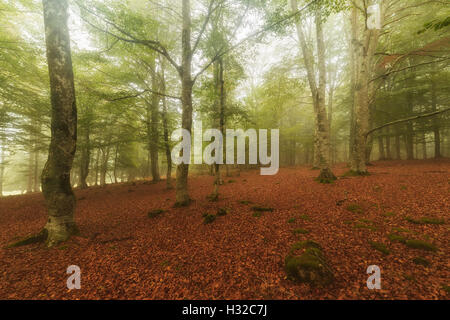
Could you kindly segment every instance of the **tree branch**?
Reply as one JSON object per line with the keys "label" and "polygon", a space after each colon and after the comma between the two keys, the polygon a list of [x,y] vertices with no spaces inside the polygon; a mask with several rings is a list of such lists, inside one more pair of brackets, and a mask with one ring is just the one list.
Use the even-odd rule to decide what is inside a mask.
{"label": "tree branch", "polygon": [[450,107],[442,110],[433,112],[431,113],[423,114],[403,119],[393,121],[374,128],[366,132],[365,135],[366,138],[372,133],[385,127],[405,122],[407,122],[422,118],[435,116],[436,115],[444,113],[450,111]]}

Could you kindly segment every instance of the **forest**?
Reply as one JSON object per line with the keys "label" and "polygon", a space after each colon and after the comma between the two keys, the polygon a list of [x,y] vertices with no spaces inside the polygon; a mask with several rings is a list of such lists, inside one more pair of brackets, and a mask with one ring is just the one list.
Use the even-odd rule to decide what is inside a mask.
{"label": "forest", "polygon": [[443,0],[0,0],[0,299],[69,300],[83,299],[194,300],[255,299],[259,300],[374,299],[448,299],[450,291],[449,249],[450,173],[450,2]]}

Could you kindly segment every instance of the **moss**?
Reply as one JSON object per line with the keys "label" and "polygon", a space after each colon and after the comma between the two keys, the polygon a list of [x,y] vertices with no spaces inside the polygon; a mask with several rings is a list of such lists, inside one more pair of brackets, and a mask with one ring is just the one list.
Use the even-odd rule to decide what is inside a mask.
{"label": "moss", "polygon": [[253,202],[246,200],[240,200],[239,203],[246,205],[250,204]]}
{"label": "moss", "polygon": [[289,223],[293,223],[297,220],[294,218],[290,218],[286,221]]}
{"label": "moss", "polygon": [[253,206],[252,209],[253,211],[258,212],[271,212],[275,209],[269,207],[255,206]]}
{"label": "moss", "polygon": [[450,293],[450,286],[443,284],[442,287],[442,289],[448,293]]}
{"label": "moss", "polygon": [[436,251],[438,250],[437,247],[432,244],[425,241],[419,240],[407,240],[405,243],[405,245],[411,248],[415,249],[419,249],[427,251]]}
{"label": "moss", "polygon": [[217,212],[217,216],[223,216],[227,215],[228,211],[228,209],[226,208],[218,208]]}
{"label": "moss", "polygon": [[62,245],[57,248],[57,249],[62,250],[68,249],[70,247],[67,245]]}
{"label": "moss", "polygon": [[353,223],[353,221],[349,220],[345,220],[347,221],[343,221],[343,223],[349,225]]}
{"label": "moss", "polygon": [[446,220],[437,218],[431,217],[424,217],[420,219],[420,223],[421,222],[424,224],[434,224],[441,225],[445,223],[445,221]]}
{"label": "moss", "polygon": [[386,255],[388,255],[390,252],[386,245],[382,243],[371,241],[369,241],[369,244],[375,249],[381,252]]}
{"label": "moss", "polygon": [[214,215],[206,214],[208,215],[204,216],[204,220],[203,222],[204,224],[208,224],[214,222],[216,218],[216,216]]}
{"label": "moss", "polygon": [[308,234],[309,232],[310,231],[300,228],[296,229],[292,232],[295,234]]}
{"label": "moss", "polygon": [[376,223],[374,221],[367,219],[363,218],[358,220],[361,222],[367,224],[372,224]]}
{"label": "moss", "polygon": [[360,206],[362,205],[356,204],[351,204],[347,206],[346,209],[347,210],[354,213],[362,214],[364,211],[362,207]]}
{"label": "moss", "polygon": [[392,242],[399,242],[404,243],[406,242],[406,238],[398,234],[392,233],[391,233],[387,235],[388,239]]}
{"label": "moss", "polygon": [[413,231],[409,230],[409,229],[397,227],[393,227],[392,230],[393,231],[398,232],[409,233],[413,233]]}
{"label": "moss", "polygon": [[401,185],[400,188],[401,190],[405,190],[408,188],[404,185]]}
{"label": "moss", "polygon": [[416,224],[420,224],[422,223],[418,220],[414,219],[411,217],[407,216],[406,218],[405,216],[405,220],[411,223]]}
{"label": "moss", "polygon": [[[285,259],[285,271],[288,277],[288,279],[302,283],[307,283],[313,286],[323,287],[331,283],[334,278],[333,273],[328,265],[318,244],[312,241],[302,241],[293,245],[289,253]],[[294,255],[292,254],[295,249],[306,249],[301,255]]]}
{"label": "moss", "polygon": [[361,223],[356,223],[354,226],[355,229],[367,229],[372,231],[376,231],[377,229],[376,227],[369,225]]}
{"label": "moss", "polygon": [[315,248],[321,250],[321,246],[317,243],[311,240],[306,240],[302,241],[299,241],[295,243],[295,244],[291,246],[291,252],[295,251],[296,250],[311,248]]}
{"label": "moss", "polygon": [[303,220],[310,220],[311,219],[308,215],[304,214],[303,214],[299,217]]}
{"label": "moss", "polygon": [[386,217],[391,217],[396,215],[394,212],[390,211],[389,212],[385,212],[383,215]]}
{"label": "moss", "polygon": [[254,217],[261,217],[262,216],[262,212],[255,212],[251,215]]}
{"label": "moss", "polygon": [[435,218],[431,217],[424,217],[418,220],[411,217],[406,217],[405,220],[411,223],[416,224],[433,224],[440,225],[445,223],[444,219]]}
{"label": "moss", "polygon": [[417,257],[412,260],[415,264],[424,266],[426,267],[430,265],[430,262],[426,259],[422,257]]}
{"label": "moss", "polygon": [[235,180],[232,179],[228,180],[228,183],[233,183],[237,181]]}
{"label": "moss", "polygon": [[148,213],[148,217],[150,218],[154,218],[160,215],[166,211],[162,209],[156,209],[154,210],[153,210],[149,212]]}

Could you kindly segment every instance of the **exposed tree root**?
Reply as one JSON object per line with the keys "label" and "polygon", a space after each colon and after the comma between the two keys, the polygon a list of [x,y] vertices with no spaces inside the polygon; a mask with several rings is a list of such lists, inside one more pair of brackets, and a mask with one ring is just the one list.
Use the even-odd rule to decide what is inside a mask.
{"label": "exposed tree root", "polygon": [[337,178],[329,168],[324,168],[326,169],[322,169],[319,175],[316,179],[319,183],[333,183]]}
{"label": "exposed tree root", "polygon": [[367,171],[358,171],[350,170],[348,171],[341,176],[346,177],[363,176],[368,176],[371,174]]}
{"label": "exposed tree root", "polygon": [[46,241],[48,237],[48,232],[46,229],[42,229],[39,233],[28,236],[22,239],[7,245],[7,248],[13,248],[27,245],[35,243],[42,243]]}

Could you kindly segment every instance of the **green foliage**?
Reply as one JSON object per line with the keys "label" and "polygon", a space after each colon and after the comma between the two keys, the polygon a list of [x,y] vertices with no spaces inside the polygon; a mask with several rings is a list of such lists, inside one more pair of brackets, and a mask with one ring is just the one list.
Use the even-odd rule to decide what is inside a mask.
{"label": "green foliage", "polygon": [[383,254],[388,255],[390,252],[386,245],[382,243],[379,242],[369,241],[369,243],[371,246],[373,248],[383,253]]}

